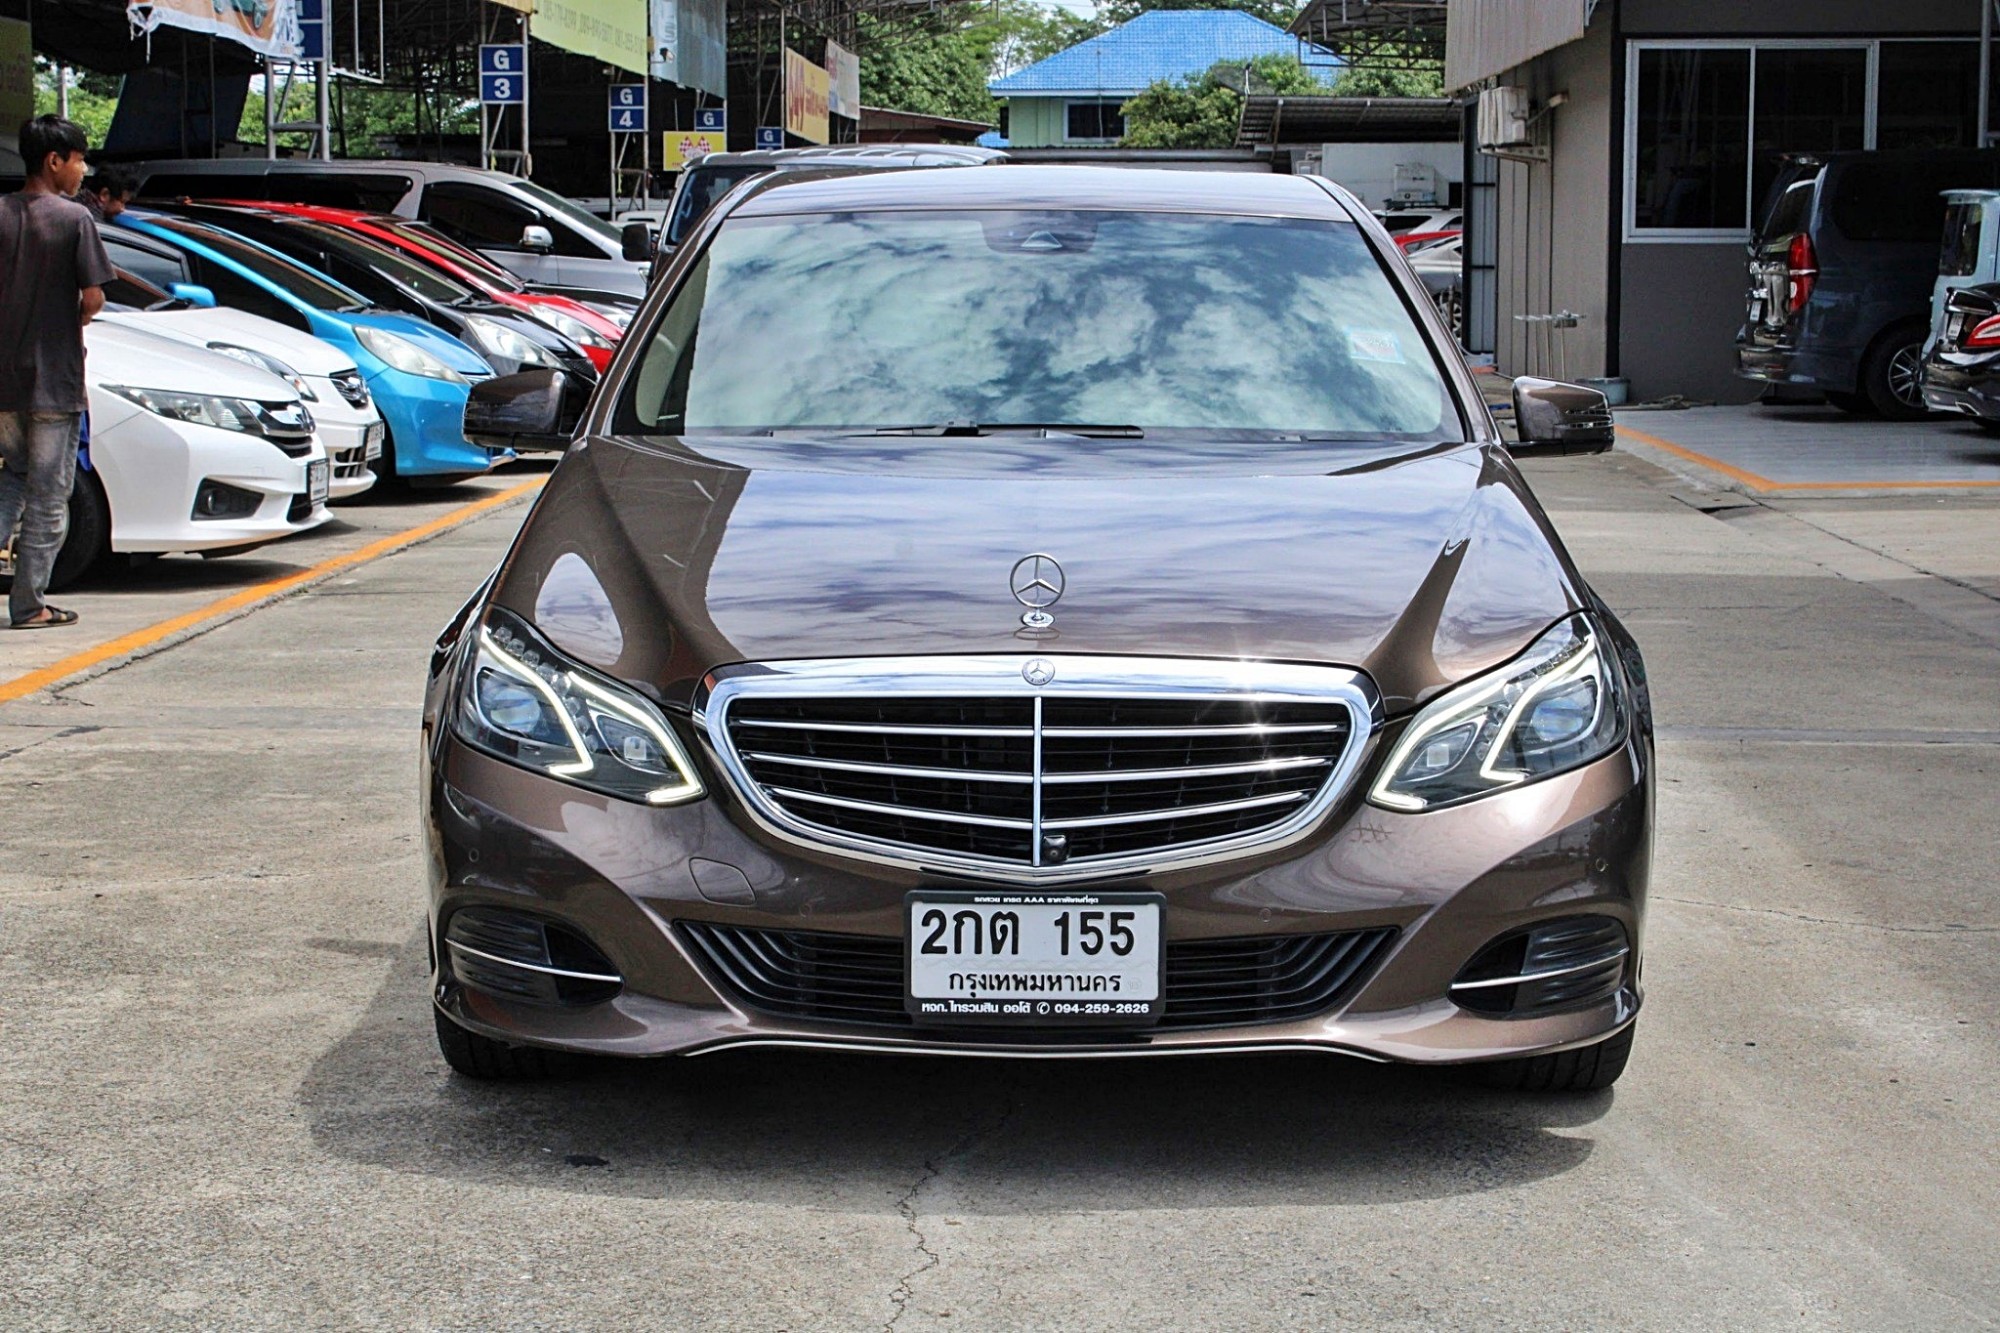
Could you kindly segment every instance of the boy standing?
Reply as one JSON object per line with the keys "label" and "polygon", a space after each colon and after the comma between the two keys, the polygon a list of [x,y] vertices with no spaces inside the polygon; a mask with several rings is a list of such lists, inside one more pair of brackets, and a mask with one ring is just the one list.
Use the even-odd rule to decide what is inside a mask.
{"label": "boy standing", "polygon": [[0,465],[0,542],[19,524],[10,605],[12,628],[38,628],[76,623],[76,613],[47,606],[42,599],[65,534],[82,414],[86,409],[82,329],[104,306],[102,287],[114,274],[91,213],[72,199],[85,177],[87,138],[79,125],[48,114],[22,125],[18,142],[29,173],[21,192],[0,197]]}

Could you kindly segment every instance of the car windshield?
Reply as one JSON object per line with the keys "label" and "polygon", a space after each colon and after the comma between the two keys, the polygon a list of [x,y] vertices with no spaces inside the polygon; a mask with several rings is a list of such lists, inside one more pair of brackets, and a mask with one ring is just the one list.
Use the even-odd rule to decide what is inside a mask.
{"label": "car windshield", "polygon": [[678,191],[673,201],[673,212],[666,229],[665,239],[669,245],[679,245],[712,205],[738,183],[765,172],[766,168],[755,165],[743,165],[734,167],[706,169],[691,168],[684,187]]}
{"label": "car windshield", "polygon": [[577,205],[568,199],[530,181],[513,181],[513,185],[529,194],[545,209],[567,220],[579,230],[606,243],[615,250],[620,243],[620,232],[607,222]]}
{"label": "car windshield", "polygon": [[384,221],[376,224],[392,232],[399,242],[419,249],[460,270],[473,274],[476,279],[491,288],[510,293],[524,292],[526,288],[513,274],[477,253],[450,240],[423,223],[398,219],[392,222]]}
{"label": "car windshield", "polygon": [[162,228],[197,242],[315,309],[336,312],[366,309],[367,303],[359,295],[267,249],[203,224],[182,219],[153,218]]}
{"label": "car windshield", "polygon": [[313,243],[418,294],[426,299],[445,304],[480,297],[476,290],[427,266],[405,257],[389,246],[357,236],[343,229],[314,222],[299,221],[284,223],[310,237]]}
{"label": "car windshield", "polygon": [[1463,438],[1437,360],[1385,270],[1351,222],[1143,212],[887,212],[732,219],[702,254],[654,329],[620,412],[621,428],[660,432],[905,429],[929,426],[1119,426],[1145,431],[1270,432],[1330,439]]}

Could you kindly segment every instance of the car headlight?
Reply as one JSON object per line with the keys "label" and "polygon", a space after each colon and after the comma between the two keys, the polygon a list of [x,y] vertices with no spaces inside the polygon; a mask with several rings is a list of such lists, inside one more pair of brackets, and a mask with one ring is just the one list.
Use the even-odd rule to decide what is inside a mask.
{"label": "car headlight", "polygon": [[473,340],[485,351],[495,356],[527,366],[561,368],[561,362],[541,346],[512,328],[484,316],[470,314],[467,318],[467,329]]}
{"label": "car headlight", "polygon": [[153,414],[173,420],[255,435],[294,438],[311,432],[314,422],[301,402],[266,403],[241,398],[132,387],[106,385],[105,389]]}
{"label": "car headlight", "polygon": [[1369,795],[1372,802],[1395,810],[1420,811],[1461,802],[1579,767],[1612,752],[1626,737],[1630,716],[1629,692],[1613,653],[1606,651],[1602,631],[1581,615],[1548,629],[1525,653],[1493,672],[1457,687],[1432,703],[1413,720],[1388,757]]}
{"label": "car headlight", "polygon": [[394,368],[417,376],[458,383],[468,383],[466,377],[409,339],[380,329],[357,325],[355,331],[358,339],[367,350]]}
{"label": "car headlight", "polygon": [[613,348],[613,342],[586,323],[566,313],[544,307],[538,307],[533,312],[535,317],[580,346],[609,350]]}
{"label": "car headlight", "polygon": [[629,329],[634,312],[632,307],[591,302],[584,302],[590,309],[606,318],[621,330]]}
{"label": "car headlight", "polygon": [[621,683],[568,661],[520,617],[492,606],[481,617],[461,671],[452,729],[461,740],[496,757],[594,791],[655,806],[683,803],[704,795],[704,788],[688,756],[657,707]]}
{"label": "car headlight", "polygon": [[222,342],[207,343],[209,350],[264,370],[290,383],[305,401],[317,401],[317,396],[308,383],[296,370],[277,358],[250,348]]}

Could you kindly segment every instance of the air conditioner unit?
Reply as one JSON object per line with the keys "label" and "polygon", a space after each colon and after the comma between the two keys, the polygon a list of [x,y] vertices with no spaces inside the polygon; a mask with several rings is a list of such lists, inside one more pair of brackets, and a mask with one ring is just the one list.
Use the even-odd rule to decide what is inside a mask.
{"label": "air conditioner unit", "polygon": [[1501,154],[1534,146],[1529,89],[1517,86],[1502,86],[1484,90],[1479,94],[1476,119],[1477,147],[1482,153]]}

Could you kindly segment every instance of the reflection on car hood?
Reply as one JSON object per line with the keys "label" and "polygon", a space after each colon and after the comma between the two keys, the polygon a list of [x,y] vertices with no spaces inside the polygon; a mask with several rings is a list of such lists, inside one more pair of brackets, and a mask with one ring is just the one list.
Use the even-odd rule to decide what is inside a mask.
{"label": "reflection on car hood", "polygon": [[126,311],[99,315],[99,322],[115,323],[203,347],[212,342],[230,343],[266,353],[284,362],[303,375],[320,377],[355,368],[354,356],[312,335],[246,311],[224,307],[154,311]]}
{"label": "reflection on car hood", "polygon": [[[1319,445],[1194,446],[994,437],[937,441],[593,440],[569,454],[552,477],[496,586],[496,600],[534,619],[547,572],[565,555],[579,555],[595,575],[623,636],[620,657],[598,664],[683,702],[705,671],[724,663],[823,657],[942,653],[1141,654],[1337,663],[1369,671],[1393,714],[1517,653],[1546,625],[1582,604],[1579,580],[1558,554],[1545,519],[1504,452],[1469,445],[1421,450]],[[1029,637],[1009,585],[1014,562],[1035,551],[1055,556],[1067,576],[1051,636]]]}
{"label": "reflection on car hood", "polygon": [[463,342],[425,322],[405,315],[387,312],[357,313],[339,316],[353,324],[370,326],[394,333],[419,345],[453,369],[472,378],[484,378],[492,373],[490,366],[477,352]]}
{"label": "reflection on car hood", "polygon": [[300,396],[291,384],[262,369],[181,341],[109,321],[93,321],[84,331],[86,349],[85,378],[90,389],[113,385],[252,399],[263,402],[296,402]]}

